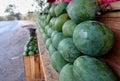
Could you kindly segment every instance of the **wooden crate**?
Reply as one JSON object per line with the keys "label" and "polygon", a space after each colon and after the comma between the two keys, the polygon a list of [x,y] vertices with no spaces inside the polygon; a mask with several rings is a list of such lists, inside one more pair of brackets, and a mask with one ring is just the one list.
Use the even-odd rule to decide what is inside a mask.
{"label": "wooden crate", "polygon": [[24,59],[24,67],[25,73],[26,81],[45,81],[44,77],[43,68],[41,65],[40,56],[41,55],[37,54],[33,56],[24,56],[23,61]]}

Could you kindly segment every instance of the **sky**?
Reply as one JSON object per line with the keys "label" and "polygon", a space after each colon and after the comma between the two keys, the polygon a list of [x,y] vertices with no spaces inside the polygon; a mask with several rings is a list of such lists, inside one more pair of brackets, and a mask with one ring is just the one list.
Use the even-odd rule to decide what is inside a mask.
{"label": "sky", "polygon": [[29,11],[34,11],[35,9],[34,5],[33,7],[32,4],[33,2],[34,4],[33,0],[0,0],[0,16],[6,15],[5,14],[4,12],[6,8],[9,4],[15,4],[17,8],[16,9],[15,11],[18,12],[22,12],[20,13],[25,14]]}

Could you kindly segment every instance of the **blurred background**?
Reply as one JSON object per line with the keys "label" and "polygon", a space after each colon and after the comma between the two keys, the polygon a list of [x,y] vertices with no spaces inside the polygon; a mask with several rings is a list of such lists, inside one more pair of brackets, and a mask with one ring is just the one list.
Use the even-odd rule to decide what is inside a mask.
{"label": "blurred background", "polygon": [[46,5],[47,5],[46,0],[0,0],[0,21],[4,21],[17,20],[33,20],[33,22],[36,18],[39,12],[41,12]]}

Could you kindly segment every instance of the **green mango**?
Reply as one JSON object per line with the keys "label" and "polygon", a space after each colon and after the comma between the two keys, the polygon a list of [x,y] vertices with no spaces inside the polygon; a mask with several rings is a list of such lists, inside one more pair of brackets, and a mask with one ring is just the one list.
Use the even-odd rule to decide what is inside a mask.
{"label": "green mango", "polygon": [[68,4],[69,3],[63,2],[60,3],[56,6],[54,11],[55,11],[56,16],[58,16],[64,13],[66,13],[66,8]]}
{"label": "green mango", "polygon": [[73,41],[73,39],[71,38],[63,38],[65,39],[61,40],[58,46],[58,49],[61,54],[66,61],[72,63],[73,63],[75,59],[79,57],[79,56],[83,54],[78,50],[77,49],[74,44]]}
{"label": "green mango", "polygon": [[51,35],[51,39],[55,38],[54,37],[58,32],[57,31],[53,31]]}
{"label": "green mango", "polygon": [[63,25],[62,30],[62,31],[64,35],[68,37],[72,37],[73,35],[74,30],[76,26],[75,22],[71,20],[66,21]]}
{"label": "green mango", "polygon": [[73,37],[73,41],[77,49],[83,53],[91,56],[99,56],[107,54],[108,50],[109,52],[113,46],[114,42],[114,37],[112,32],[107,26],[102,23],[98,21],[94,21],[88,20],[90,21],[85,21],[77,25],[75,29],[74,30]]}
{"label": "green mango", "polygon": [[58,44],[61,43],[59,42],[65,38],[66,37],[62,34],[64,33],[55,33],[57,34],[53,37],[52,42],[53,46],[57,49],[58,49]]}
{"label": "green mango", "polygon": [[67,64],[68,62],[64,60],[64,59],[60,53],[59,51],[55,51],[55,53],[54,51],[51,57],[50,61],[54,69],[59,73],[60,73],[61,69],[62,71],[63,66]]}
{"label": "green mango", "polygon": [[35,54],[33,51],[29,51],[28,55],[31,56]]}
{"label": "green mango", "polygon": [[98,0],[72,0],[68,5],[66,9],[67,9],[67,12],[69,16],[74,22],[79,23],[86,20],[94,19],[96,16],[98,10],[99,12],[99,9]]}
{"label": "green mango", "polygon": [[73,65],[69,63],[65,65],[62,69],[59,76],[59,81],[77,81],[74,76],[73,73]]}
{"label": "green mango", "polygon": [[23,56],[28,56],[28,53],[24,51],[23,54]]}
{"label": "green mango", "polygon": [[49,11],[52,16],[55,17],[56,15],[55,16],[55,11],[54,10],[57,5],[52,5]]}
{"label": "green mango", "polygon": [[50,44],[52,44],[52,42],[51,38],[49,38],[47,39],[45,44],[47,49],[49,48]]}
{"label": "green mango", "polygon": [[57,32],[62,32],[62,27],[64,23],[68,20],[68,16],[67,13],[65,13],[61,15],[56,19],[55,24],[55,30],[59,31]]}
{"label": "green mango", "polygon": [[47,16],[46,23],[47,21],[47,24],[50,22],[51,16],[49,13]]}
{"label": "green mango", "polygon": [[114,74],[108,65],[100,60],[93,57],[87,56],[82,56],[78,57],[74,62],[73,67],[73,73],[77,81],[118,81],[115,76]]}
{"label": "green mango", "polygon": [[55,47],[51,44],[50,44],[48,49],[50,56],[56,51]]}

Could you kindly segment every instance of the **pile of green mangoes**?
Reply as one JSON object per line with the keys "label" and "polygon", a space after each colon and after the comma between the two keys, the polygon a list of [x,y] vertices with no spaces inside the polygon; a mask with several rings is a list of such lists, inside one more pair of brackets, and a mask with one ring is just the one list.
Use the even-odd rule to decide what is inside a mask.
{"label": "pile of green mangoes", "polygon": [[29,56],[33,55],[38,54],[39,50],[38,52],[37,40],[32,36],[30,36],[25,46],[24,45],[24,50],[23,55],[25,56]]}
{"label": "pile of green mangoes", "polygon": [[109,66],[103,61],[98,57],[108,54],[111,49],[112,49],[114,42],[114,36],[110,28],[108,27],[103,23],[99,21],[97,21],[98,16],[98,11],[100,11],[98,0],[71,0],[71,3],[61,2],[58,4],[52,5],[48,5],[48,6],[44,8],[43,12],[40,13],[38,17],[38,21],[39,29],[41,35],[47,50],[48,50],[50,57],[50,62],[53,67],[59,74],[59,81],[117,81],[116,77]]}

